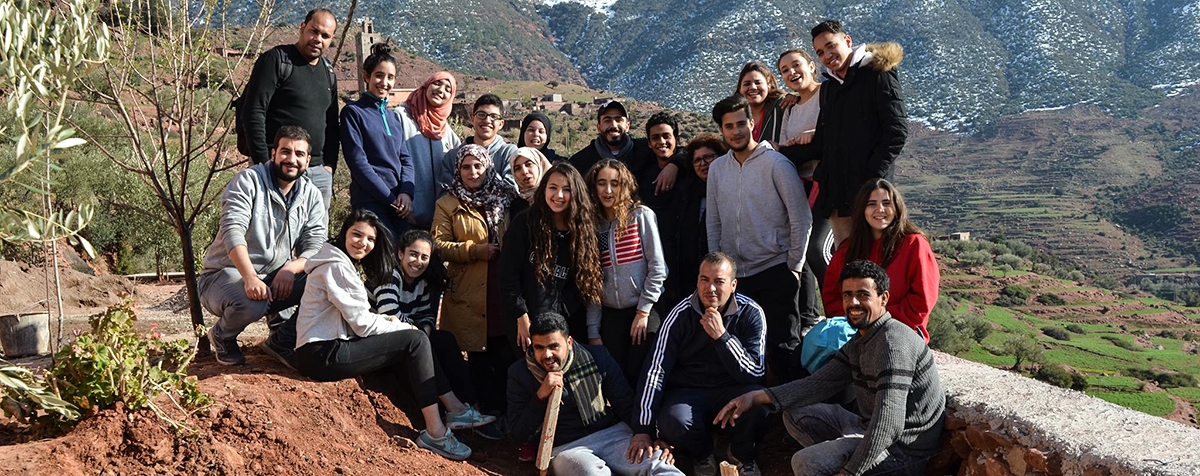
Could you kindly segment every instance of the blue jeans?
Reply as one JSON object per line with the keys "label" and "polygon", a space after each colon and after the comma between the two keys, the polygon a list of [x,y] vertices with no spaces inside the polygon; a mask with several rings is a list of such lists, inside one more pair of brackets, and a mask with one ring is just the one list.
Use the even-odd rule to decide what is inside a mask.
{"label": "blue jeans", "polygon": [[[805,447],[794,454],[791,463],[794,474],[807,476],[832,475],[840,471],[862,442],[866,431],[864,422],[862,418],[838,405],[822,403],[785,411],[784,418],[785,430]],[[915,476],[924,475],[929,456],[906,455],[894,444],[886,452],[875,456],[875,463],[864,475]]]}
{"label": "blue jeans", "polygon": [[333,175],[322,166],[310,166],[307,170],[305,175],[320,192],[325,206],[327,215],[330,209],[332,188],[333,184]]}
{"label": "blue jeans", "polygon": [[637,464],[629,462],[626,455],[633,434],[630,428],[622,422],[576,440],[554,447],[550,464],[554,475],[585,476],[607,476],[613,474],[647,476],[684,476],[682,472],[673,466],[660,461],[661,451],[657,451]]}

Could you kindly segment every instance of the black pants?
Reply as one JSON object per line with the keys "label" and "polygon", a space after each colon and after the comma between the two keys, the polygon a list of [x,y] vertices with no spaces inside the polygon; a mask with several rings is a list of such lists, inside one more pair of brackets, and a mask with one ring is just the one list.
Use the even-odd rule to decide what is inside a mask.
{"label": "black pants", "polygon": [[772,371],[781,383],[793,380],[798,362],[801,325],[798,304],[799,282],[784,262],[766,269],[754,275],[738,278],[737,291],[756,301],[766,314],[767,334],[767,359]]}
{"label": "black pants", "polygon": [[814,217],[807,249],[804,269],[801,275],[799,305],[801,324],[802,328],[809,328],[816,324],[818,317],[823,315],[820,285],[823,281],[831,255],[831,229],[828,217]]}
{"label": "black pants", "polygon": [[347,340],[335,340],[311,342],[297,349],[298,367],[302,374],[318,381],[335,381],[383,370],[389,370],[400,378],[408,377],[416,403],[422,408],[438,403],[438,396],[451,391],[449,383],[442,374],[433,357],[429,340],[423,331],[413,329]]}
{"label": "black pants", "polygon": [[654,340],[661,325],[661,320],[656,310],[651,310],[648,319],[646,336],[641,344],[633,345],[630,330],[637,310],[636,308],[618,309],[604,307],[602,311],[601,328],[601,337],[606,348],[620,367],[631,388],[636,388],[641,374],[643,364],[649,347],[648,343]]}
{"label": "black pants", "polygon": [[434,330],[428,337],[431,345],[434,358],[437,366],[441,371],[455,395],[464,403],[469,405],[477,402],[476,395],[471,379],[467,361],[463,357],[462,352],[453,334],[448,331],[440,330]]}
{"label": "black pants", "polygon": [[516,341],[505,336],[493,336],[488,338],[486,351],[468,352],[468,359],[467,363],[471,382],[480,392],[479,404],[484,412],[503,413],[507,407],[507,371],[519,354],[514,349]]}
{"label": "black pants", "polygon": [[[760,385],[743,385],[734,387],[712,388],[677,388],[664,390],[661,407],[657,420],[661,438],[676,447],[675,452],[693,460],[702,459],[713,452],[713,442],[709,430],[717,427],[712,423],[719,411],[731,400],[747,392],[762,389]],[[739,415],[735,425],[727,429],[731,434],[730,452],[741,462],[753,462],[757,457],[757,446],[765,435],[768,410],[764,406],[756,405]]]}

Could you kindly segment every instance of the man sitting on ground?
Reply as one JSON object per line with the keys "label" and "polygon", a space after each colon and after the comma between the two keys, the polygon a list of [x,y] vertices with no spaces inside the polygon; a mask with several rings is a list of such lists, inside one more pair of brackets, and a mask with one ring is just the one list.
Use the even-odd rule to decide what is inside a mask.
{"label": "man sitting on ground", "polygon": [[[809,377],[771,388],[747,393],[729,402],[716,418],[722,424],[740,424],[745,412],[766,406],[775,411],[786,410],[784,420],[787,431],[805,447],[793,455],[791,463],[795,475],[924,475],[929,458],[939,450],[944,417],[945,399],[933,355],[920,336],[887,312],[889,278],[884,269],[873,263],[861,260],[847,264],[840,275],[843,303],[849,323],[859,331],[830,361]],[[854,385],[857,402],[857,415],[837,405],[818,403],[842,392],[848,385]]]}
{"label": "man sitting on ground", "polygon": [[[660,437],[675,448],[676,452],[694,461],[694,474],[698,476],[716,475],[716,464],[708,425],[723,403],[748,391],[760,390],[765,370],[766,325],[763,311],[752,299],[735,292],[737,287],[736,266],[732,258],[723,253],[713,252],[701,259],[696,292],[675,306],[663,322],[639,385],[639,400],[630,452],[642,451],[651,446],[650,439],[657,427]],[[757,446],[765,432],[766,408],[749,408],[732,432],[730,452],[739,463],[738,469],[741,476],[758,476],[760,472],[756,464]]]}
{"label": "man sitting on ground", "polygon": [[531,346],[525,360],[514,363],[510,368],[507,399],[511,424],[510,435],[520,444],[533,442],[542,427],[548,400],[555,388],[563,388],[559,410],[551,463],[554,474],[576,476],[617,474],[628,475],[683,475],[671,463],[671,456],[662,443],[639,454],[626,454],[625,450],[632,435],[628,422],[632,414],[633,395],[618,365],[604,347],[576,344],[569,335],[568,323],[560,314],[544,312],[533,320],[530,330]]}
{"label": "man sitting on ground", "polygon": [[294,369],[296,331],[294,318],[281,319],[278,312],[299,305],[305,282],[304,268],[308,258],[315,254],[327,238],[326,207],[319,191],[304,174],[309,164],[310,136],[302,127],[285,125],[276,133],[270,161],[251,166],[234,177],[223,191],[219,228],[203,260],[203,270],[197,284],[201,303],[206,310],[219,317],[208,333],[217,362],[224,365],[241,365],[245,360],[236,338],[248,325],[268,314],[272,314],[270,337],[260,345],[266,352]]}

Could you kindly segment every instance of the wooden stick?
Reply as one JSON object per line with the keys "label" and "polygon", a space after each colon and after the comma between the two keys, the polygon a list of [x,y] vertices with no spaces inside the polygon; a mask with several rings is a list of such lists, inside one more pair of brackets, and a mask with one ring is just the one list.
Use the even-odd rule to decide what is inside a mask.
{"label": "wooden stick", "polygon": [[721,461],[720,466],[719,464],[721,476],[739,476],[736,466],[726,461]]}
{"label": "wooden stick", "polygon": [[548,470],[556,429],[563,388],[560,385],[553,390],[548,402],[541,433],[541,440],[538,446],[538,453],[535,461],[535,465],[541,476],[546,476]]}

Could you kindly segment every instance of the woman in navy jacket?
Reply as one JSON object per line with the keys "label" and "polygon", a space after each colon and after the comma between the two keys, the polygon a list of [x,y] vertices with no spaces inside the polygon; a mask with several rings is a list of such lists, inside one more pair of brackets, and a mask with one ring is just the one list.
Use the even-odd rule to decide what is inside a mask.
{"label": "woman in navy jacket", "polygon": [[408,228],[406,218],[413,210],[412,198],[414,193],[413,166],[406,145],[400,119],[396,112],[388,108],[387,97],[395,83],[396,61],[390,54],[390,49],[385,43],[372,46],[372,53],[363,63],[363,73],[367,88],[358,100],[345,106],[341,113],[341,140],[345,161],[351,172],[350,198],[352,209],[367,209],[382,218],[393,241]]}

